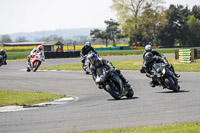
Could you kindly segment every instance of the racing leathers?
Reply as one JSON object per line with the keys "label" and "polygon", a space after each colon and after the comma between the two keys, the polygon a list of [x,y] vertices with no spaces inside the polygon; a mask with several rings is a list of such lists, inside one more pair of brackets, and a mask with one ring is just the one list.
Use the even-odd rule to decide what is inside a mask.
{"label": "racing leathers", "polygon": [[[35,48],[29,53],[31,54],[27,56],[28,59],[27,64],[30,65],[30,62],[31,56],[34,56],[34,53],[37,52],[41,54],[44,58],[45,59],[44,51],[42,50],[37,49],[39,48]],[[44,61],[44,60],[43,59],[43,61]]]}
{"label": "racing leathers", "polygon": [[93,51],[96,55],[97,53],[94,49],[93,47],[89,46],[83,46],[80,53],[81,59],[82,64],[83,62],[82,68],[84,66],[86,58],[86,55],[91,51]]}
{"label": "racing leathers", "polygon": [[[91,69],[92,77],[95,82],[96,82],[97,76],[98,78],[97,73],[97,68],[99,68],[105,66],[108,68],[109,68],[109,70],[113,72],[119,76],[122,80],[122,82],[126,85],[124,86],[128,86],[126,87],[130,86],[128,83],[128,82],[121,73],[121,72],[120,70],[115,68],[112,64],[112,63],[107,60],[103,58],[99,58],[97,62],[94,64],[92,64]],[[100,89],[102,89],[102,86],[99,86]]]}

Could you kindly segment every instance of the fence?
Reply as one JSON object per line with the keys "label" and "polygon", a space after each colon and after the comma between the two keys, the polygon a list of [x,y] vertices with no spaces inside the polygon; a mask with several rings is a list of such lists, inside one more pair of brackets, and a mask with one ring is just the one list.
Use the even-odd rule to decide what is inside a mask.
{"label": "fence", "polygon": [[179,58],[180,62],[185,63],[190,63],[191,61],[191,49],[181,49],[183,50],[179,50]]}
{"label": "fence", "polygon": [[191,49],[177,49],[175,52],[175,59],[179,59],[181,61],[179,62],[188,63],[192,62],[196,59],[200,59],[200,49],[193,48]]}
{"label": "fence", "polygon": [[46,59],[53,58],[69,58],[76,57],[80,57],[80,51],[69,51],[67,52],[44,52],[45,56]]}

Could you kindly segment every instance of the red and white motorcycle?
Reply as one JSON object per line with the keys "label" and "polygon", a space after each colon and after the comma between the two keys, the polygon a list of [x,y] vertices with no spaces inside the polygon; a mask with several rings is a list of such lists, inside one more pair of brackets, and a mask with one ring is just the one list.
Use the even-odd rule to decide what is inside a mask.
{"label": "red and white motorcycle", "polygon": [[42,53],[38,52],[35,52],[34,55],[29,56],[26,58],[30,58],[30,63],[28,63],[27,70],[27,72],[30,72],[32,70],[34,72],[36,72],[40,65],[41,65],[42,61],[46,60],[45,59],[45,57],[40,54]]}

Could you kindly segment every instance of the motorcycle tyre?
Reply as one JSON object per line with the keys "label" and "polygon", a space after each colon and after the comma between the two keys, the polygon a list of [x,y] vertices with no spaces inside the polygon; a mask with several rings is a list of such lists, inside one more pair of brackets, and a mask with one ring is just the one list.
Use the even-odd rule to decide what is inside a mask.
{"label": "motorcycle tyre", "polygon": [[38,61],[37,66],[33,68],[33,72],[36,72],[39,67],[41,63],[42,62]]}
{"label": "motorcycle tyre", "polygon": [[108,93],[109,91],[109,93],[114,99],[118,100],[122,99],[121,98],[120,92],[119,94],[116,94],[114,90],[109,86],[111,85],[106,85],[106,89]]}
{"label": "motorcycle tyre", "polygon": [[177,87],[172,83],[170,78],[166,78],[165,81],[168,86],[170,87],[168,88],[174,91],[174,92],[178,92],[180,88],[178,85]]}

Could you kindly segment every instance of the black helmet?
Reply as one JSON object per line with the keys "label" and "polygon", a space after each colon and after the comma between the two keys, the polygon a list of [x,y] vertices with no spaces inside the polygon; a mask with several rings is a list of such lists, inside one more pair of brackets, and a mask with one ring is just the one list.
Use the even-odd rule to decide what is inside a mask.
{"label": "black helmet", "polygon": [[145,61],[148,63],[152,61],[153,59],[153,54],[151,52],[147,52],[144,57]]}
{"label": "black helmet", "polygon": [[90,42],[86,42],[85,45],[87,47],[91,47],[91,43]]}
{"label": "black helmet", "polygon": [[93,53],[92,55],[91,53],[88,57],[88,58],[92,65],[93,64],[94,65],[98,60],[98,56],[97,55]]}

